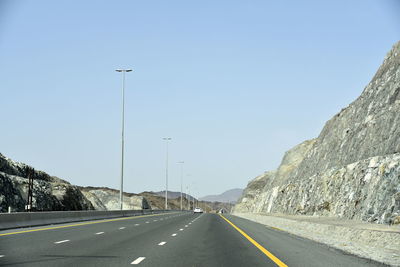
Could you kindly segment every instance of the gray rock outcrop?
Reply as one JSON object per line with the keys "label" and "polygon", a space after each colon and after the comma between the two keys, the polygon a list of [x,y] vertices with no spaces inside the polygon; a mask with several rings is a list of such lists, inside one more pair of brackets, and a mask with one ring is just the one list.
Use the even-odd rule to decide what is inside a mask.
{"label": "gray rock outcrop", "polygon": [[[41,171],[34,171],[33,175],[34,179],[33,188],[33,204],[34,210],[43,211],[83,210],[94,209],[90,201],[88,201],[80,191],[78,187],[58,178]],[[22,163],[15,162],[7,158],[0,154],[0,205],[1,211],[7,211],[9,206],[14,211],[24,211],[27,202],[28,190],[28,166]]]}
{"label": "gray rock outcrop", "polygon": [[288,152],[277,171],[271,174],[267,173],[249,183],[240,201],[235,207],[235,212],[268,212],[333,216],[389,224],[398,222],[400,217],[400,71],[400,42],[395,44],[371,81],[357,99],[327,122],[317,139],[300,144],[304,149],[296,147]]}
{"label": "gray rock outcrop", "polygon": [[[90,202],[92,203],[96,210],[120,210],[119,203],[119,191],[114,189],[107,188],[85,187],[80,187],[81,191]],[[145,197],[135,194],[128,193],[124,193],[123,202],[123,210],[129,210],[150,209],[151,207]]]}
{"label": "gray rock outcrop", "polygon": [[[56,211],[79,210],[119,210],[119,191],[108,188],[80,187],[71,184],[66,181],[54,176],[51,176],[44,172],[35,170],[33,174],[33,195],[32,202],[33,210],[40,211]],[[24,211],[27,203],[28,191],[28,165],[14,161],[0,154],[0,212],[6,212],[10,206],[13,211]],[[151,208],[146,199],[142,196],[134,194],[124,193],[124,199],[123,204],[124,210],[130,210],[149,209]]]}

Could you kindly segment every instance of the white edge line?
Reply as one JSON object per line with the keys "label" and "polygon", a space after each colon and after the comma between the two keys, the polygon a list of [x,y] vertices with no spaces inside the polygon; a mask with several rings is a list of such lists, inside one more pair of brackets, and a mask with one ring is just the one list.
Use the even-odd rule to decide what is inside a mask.
{"label": "white edge line", "polygon": [[64,242],[68,242],[71,240],[64,240],[60,241],[54,242],[55,244],[66,243]]}
{"label": "white edge line", "polygon": [[146,258],[144,257],[138,257],[137,259],[131,262],[131,264],[135,264],[134,265],[138,264]]}

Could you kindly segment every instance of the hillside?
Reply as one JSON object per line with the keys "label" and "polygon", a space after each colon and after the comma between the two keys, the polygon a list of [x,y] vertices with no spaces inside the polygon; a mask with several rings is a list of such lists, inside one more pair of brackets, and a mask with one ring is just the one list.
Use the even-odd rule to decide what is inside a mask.
{"label": "hillside", "polygon": [[[66,181],[41,171],[34,170],[33,175],[33,181],[32,202],[33,210],[40,211],[56,211],[79,210],[115,210],[119,209],[119,190],[102,187],[81,187],[73,185]],[[9,206],[14,211],[24,211],[27,203],[28,191],[28,171],[31,167],[23,163],[16,162],[0,154],[0,211],[7,211]],[[135,194],[124,193],[124,209],[146,209],[151,208],[146,199],[142,196]]]}
{"label": "hillside", "polygon": [[[48,174],[42,171],[35,170],[33,175],[34,179],[33,190],[33,210],[38,211],[56,211],[79,210],[119,210],[119,190],[106,187],[83,187],[72,185],[68,182],[57,177]],[[24,211],[27,203],[28,191],[28,169],[32,167],[25,164],[14,161],[0,154],[0,211],[6,212],[10,206],[13,211]],[[159,192],[144,192],[137,194],[124,192],[123,205],[123,210],[152,209],[165,209],[165,204],[164,191]],[[193,204],[193,197],[190,195],[190,206],[187,198],[189,195],[184,194],[182,202],[184,209],[192,209],[197,205],[209,212],[224,208],[229,211],[231,207],[219,202],[212,203],[195,199],[196,204]],[[168,209],[178,210],[181,209],[180,192],[169,192]]]}
{"label": "hillside", "polygon": [[234,203],[236,203],[238,199],[239,199],[243,192],[243,189],[239,189],[238,188],[234,189],[228,190],[218,195],[210,195],[199,198],[200,200],[212,202]]}
{"label": "hillside", "polygon": [[347,107],[343,109],[326,123],[318,138],[304,142],[290,150],[286,153],[279,168],[275,171],[265,173],[251,181],[249,183],[238,203],[234,208],[234,212],[258,212],[330,216],[351,219],[358,219],[370,222],[392,224],[400,221],[400,84],[400,43],[396,43],[387,55],[378,71],[359,97]]}
{"label": "hillside", "polygon": [[[34,180],[33,185],[33,203],[34,210],[43,211],[85,210],[95,209],[92,204],[82,193],[77,186],[72,185],[66,181],[54,176],[51,176],[44,172],[35,170],[33,173]],[[14,161],[0,154],[0,205],[1,211],[7,211],[9,206],[14,211],[24,211],[27,202],[28,188],[28,178],[27,180],[29,166],[25,164]]]}
{"label": "hillside", "polygon": [[[180,198],[181,194],[181,192],[172,191],[168,191],[168,199],[171,199]],[[155,192],[150,192],[158,196],[165,197],[165,190],[161,191]],[[193,199],[194,197],[190,195],[183,192],[182,194],[184,198],[188,198]]]}

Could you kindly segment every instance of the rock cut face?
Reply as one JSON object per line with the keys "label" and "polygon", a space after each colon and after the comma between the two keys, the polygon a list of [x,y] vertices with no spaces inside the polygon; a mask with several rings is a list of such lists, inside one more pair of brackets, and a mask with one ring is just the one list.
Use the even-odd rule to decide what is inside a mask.
{"label": "rock cut face", "polygon": [[[88,200],[90,200],[93,204],[96,210],[120,210],[119,201],[119,191],[114,189],[106,188],[100,188],[90,187],[88,188],[81,188],[82,192]],[[150,206],[145,197],[139,195],[133,194],[124,193],[123,202],[123,210],[133,210],[150,209]]]}
{"label": "rock cut face", "polygon": [[[81,210],[119,210],[119,191],[109,188],[79,187],[71,184],[55,176],[51,176],[44,172],[35,170],[33,174],[34,179],[33,184],[33,210],[40,211],[58,211]],[[6,212],[10,206],[13,211],[24,211],[28,196],[28,165],[14,161],[0,154],[0,212]],[[123,206],[124,210],[133,210],[150,209],[151,207],[145,197],[134,194],[124,193]]]}
{"label": "rock cut face", "polygon": [[327,122],[319,136],[313,149],[308,153],[298,169],[298,175],[303,176],[309,176],[319,172],[322,172],[334,167],[342,167],[358,161],[377,156],[382,156],[400,153],[400,42],[398,42],[387,55],[383,63],[371,81],[364,90],[358,99],[338,113],[332,119]]}
{"label": "rock cut face", "polygon": [[279,167],[276,171],[272,171],[266,172],[249,182],[242,196],[234,208],[234,212],[263,212],[265,209],[270,212],[274,200],[278,193],[279,187],[286,182],[302,161],[306,153],[312,148],[316,141],[315,139],[311,140],[308,140],[298,145],[286,152],[284,157]]}
{"label": "rock cut face", "polygon": [[[41,171],[34,171],[33,194],[32,205],[35,211],[55,211],[78,210],[87,210],[94,209],[92,204],[82,194],[77,186],[72,185],[65,181]],[[28,190],[28,170],[30,167],[22,163],[15,162],[7,158],[0,154],[0,208],[3,212],[8,210],[8,207],[11,207],[13,211],[24,211],[27,202]]]}
{"label": "rock cut face", "polygon": [[[327,122],[317,139],[300,144],[304,149],[300,150],[296,147],[285,154],[285,158],[275,174],[268,178],[264,185],[260,185],[255,190],[251,181],[245,191],[241,201],[235,208],[235,212],[275,212],[293,214],[322,215],[364,220],[381,223],[393,223],[399,221],[400,211],[400,171],[399,167],[400,159],[400,42],[395,44],[371,81],[357,99]],[[286,157],[297,150],[295,164],[286,164]],[[248,196],[253,195],[253,202],[248,202]]]}

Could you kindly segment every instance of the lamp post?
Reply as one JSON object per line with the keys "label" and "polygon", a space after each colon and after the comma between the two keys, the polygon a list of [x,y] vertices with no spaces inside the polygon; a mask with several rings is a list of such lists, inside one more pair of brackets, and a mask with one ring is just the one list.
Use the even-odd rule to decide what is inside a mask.
{"label": "lamp post", "polygon": [[181,165],[181,194],[180,205],[180,209],[183,210],[183,194],[182,192],[183,188],[182,190],[183,182],[183,167],[184,161],[179,161],[181,162],[176,162]]}
{"label": "lamp post", "polygon": [[168,159],[169,153],[168,148],[169,142],[171,139],[170,137],[166,137],[162,139],[166,141],[166,182],[165,199],[165,210],[169,209],[168,208]]}
{"label": "lamp post", "polygon": [[186,193],[188,201],[188,210],[190,210],[190,197],[189,186],[186,186]]}
{"label": "lamp post", "polygon": [[196,206],[196,198],[194,196],[196,191],[197,194],[197,187],[195,182],[192,182],[192,189],[193,193],[191,194],[193,194],[192,198],[193,202],[193,210]]}
{"label": "lamp post", "polygon": [[123,73],[122,74],[122,126],[121,145],[121,174],[120,187],[119,202],[120,210],[124,209],[123,208],[123,183],[124,165],[124,113],[125,99],[124,101],[125,93],[125,73],[130,71],[131,73],[132,69],[118,69],[115,71]]}

